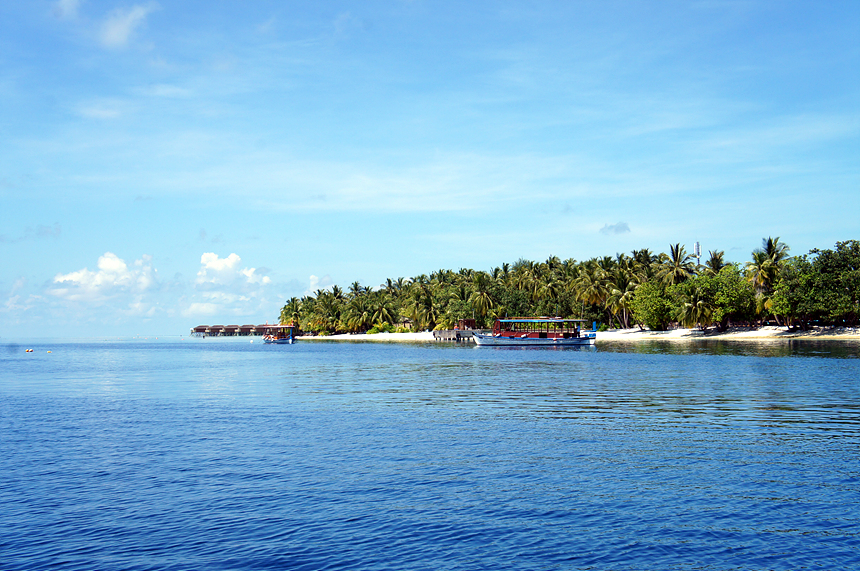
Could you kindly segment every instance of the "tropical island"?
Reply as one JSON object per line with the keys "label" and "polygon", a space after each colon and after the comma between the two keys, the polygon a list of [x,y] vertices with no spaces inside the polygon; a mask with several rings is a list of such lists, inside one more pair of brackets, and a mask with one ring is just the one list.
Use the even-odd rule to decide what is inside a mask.
{"label": "tropical island", "polygon": [[497,317],[542,315],[584,319],[616,339],[638,332],[658,334],[682,329],[705,335],[745,332],[747,336],[806,334],[839,331],[856,336],[860,294],[860,241],[837,242],[833,249],[815,249],[801,256],[789,256],[789,245],[768,236],[744,264],[726,262],[724,251],[711,251],[703,264],[679,244],[670,245],[668,253],[655,253],[646,249],[580,261],[552,256],[542,263],[522,259],[484,271],[462,268],[456,271],[443,269],[409,278],[388,279],[376,289],[353,282],[347,291],[335,286],[288,300],[279,314],[280,323],[294,325],[306,335],[326,337],[347,334],[410,334],[404,338],[419,338],[418,332],[455,328],[463,319],[473,319],[477,328],[489,328]]}

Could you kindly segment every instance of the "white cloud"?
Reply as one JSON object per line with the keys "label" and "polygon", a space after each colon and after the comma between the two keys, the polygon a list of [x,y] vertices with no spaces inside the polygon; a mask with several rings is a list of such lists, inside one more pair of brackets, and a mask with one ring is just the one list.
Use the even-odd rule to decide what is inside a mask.
{"label": "white cloud", "polygon": [[80,4],[79,0],[57,0],[53,5],[53,13],[57,18],[64,19],[73,19],[77,17],[78,13],[78,9]]}
{"label": "white cloud", "polygon": [[616,235],[631,232],[629,225],[625,222],[620,222],[611,225],[609,224],[604,225],[600,230],[600,233],[606,235]]}
{"label": "white cloud", "polygon": [[321,278],[314,275],[309,276],[309,286],[306,295],[309,295],[315,293],[317,289],[326,288],[332,285],[333,281],[331,277],[327,274]]}
{"label": "white cloud", "polygon": [[145,24],[146,17],[158,7],[154,2],[144,5],[135,5],[130,8],[117,8],[108,15],[102,26],[100,37],[102,44],[109,48],[121,48],[125,46],[136,29]]}
{"label": "white cloud", "polygon": [[201,257],[201,268],[197,275],[197,283],[203,283],[209,281],[214,283],[218,280],[218,276],[224,274],[232,274],[236,266],[241,262],[241,258],[237,254],[233,253],[221,260],[218,255],[214,253],[204,253]]}
{"label": "white cloud", "polygon": [[100,305],[126,293],[137,297],[130,304],[141,303],[140,295],[152,290],[157,286],[156,274],[157,270],[152,267],[152,256],[145,255],[130,266],[123,260],[111,252],[107,252],[99,258],[96,271],[91,271],[86,268],[66,274],[57,274],[53,280],[54,287],[47,290],[51,295],[65,300]]}
{"label": "white cloud", "polygon": [[215,253],[209,252],[201,255],[200,267],[195,280],[196,295],[181,312],[186,316],[230,316],[251,315],[257,313],[267,304],[266,293],[272,282],[263,269],[242,267],[240,255],[233,253],[222,259]]}
{"label": "white cloud", "polygon": [[272,282],[270,278],[258,272],[256,268],[239,268],[241,259],[237,254],[233,253],[223,259],[214,253],[204,253],[201,257],[201,268],[198,272],[196,282],[199,285],[211,284],[221,286],[267,285]]}
{"label": "white cloud", "polygon": [[186,317],[201,316],[216,316],[220,308],[218,304],[213,303],[195,302],[189,305],[186,309],[182,311],[182,315]]}

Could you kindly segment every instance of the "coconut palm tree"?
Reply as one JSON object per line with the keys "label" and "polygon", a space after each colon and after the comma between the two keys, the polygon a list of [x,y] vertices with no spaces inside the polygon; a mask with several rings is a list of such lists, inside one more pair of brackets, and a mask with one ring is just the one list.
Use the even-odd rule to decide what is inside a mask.
{"label": "coconut palm tree", "polygon": [[776,264],[778,264],[788,257],[788,253],[790,249],[789,246],[781,242],[779,237],[774,238],[770,237],[763,239],[763,244],[761,250],[765,252],[770,259]]}
{"label": "coconut palm tree", "polygon": [[700,272],[706,275],[717,275],[722,269],[728,265],[728,262],[725,262],[724,258],[725,252],[721,250],[719,251],[709,251],[709,257],[704,266],[701,267]]}
{"label": "coconut palm tree", "polygon": [[489,275],[484,272],[477,272],[473,275],[472,284],[472,292],[469,297],[469,301],[475,309],[478,315],[482,317],[486,316],[490,310],[494,307],[494,301],[490,294],[491,280]]}
{"label": "coconut palm tree", "polygon": [[343,324],[347,330],[355,332],[360,331],[366,331],[373,323],[373,310],[369,301],[368,296],[358,294],[350,299],[343,313],[342,318]]}
{"label": "coconut palm tree", "polygon": [[279,323],[284,324],[299,325],[300,321],[300,315],[302,307],[301,301],[297,297],[292,297],[282,309],[280,313],[280,318]]}
{"label": "coconut palm tree", "polygon": [[429,283],[416,280],[409,289],[408,296],[404,304],[404,310],[407,316],[412,319],[415,330],[426,328],[432,329],[436,324],[438,317],[439,309],[434,300],[433,292]]}
{"label": "coconut palm tree", "polygon": [[353,298],[361,296],[366,290],[357,280],[350,285],[349,292],[349,296]]}
{"label": "coconut palm tree", "polygon": [[752,252],[753,261],[746,263],[747,276],[748,280],[755,285],[758,291],[769,292],[774,288],[784,261],[788,256],[789,247],[783,243],[779,241],[779,236],[775,239],[769,237],[763,240],[762,248],[757,249]]}
{"label": "coconut palm tree", "polygon": [[554,307],[554,312],[557,316],[559,312],[558,307],[558,300],[564,288],[564,283],[558,277],[555,271],[544,276],[538,283],[536,290],[537,299],[549,301]]}
{"label": "coconut palm tree", "polygon": [[695,274],[695,266],[691,260],[692,256],[687,254],[684,247],[679,244],[670,245],[670,255],[661,254],[661,266],[656,277],[666,285],[672,285],[684,282]]}
{"label": "coconut palm tree", "polygon": [[615,267],[610,276],[606,304],[611,314],[617,318],[623,328],[630,328],[631,304],[635,290],[643,280],[642,276],[636,271],[637,265],[634,260],[620,253],[617,259]]}
{"label": "coconut palm tree", "polygon": [[[777,238],[768,237],[762,240],[762,247],[752,251],[752,261],[746,263],[745,269],[748,281],[752,283],[756,290],[757,310],[760,314],[765,314],[771,310],[771,296],[776,286],[782,269],[788,256],[789,247]],[[779,324],[779,317],[774,315]]]}
{"label": "coconut palm tree", "polygon": [[656,274],[659,261],[659,256],[654,254],[648,249],[644,249],[631,251],[634,266],[635,266],[637,274],[641,275],[647,280],[653,279]]}
{"label": "coconut palm tree", "polygon": [[386,282],[380,285],[381,290],[384,291],[390,295],[396,295],[398,290],[395,281],[390,278],[386,278]]}
{"label": "coconut palm tree", "polygon": [[373,295],[370,301],[371,319],[372,324],[378,324],[385,323],[393,325],[396,319],[391,296],[382,291]]}
{"label": "coconut palm tree", "polygon": [[603,303],[607,296],[607,290],[605,282],[605,273],[596,262],[595,260],[589,260],[580,267],[579,273],[575,280],[571,284],[575,298],[582,303],[581,307],[580,318],[584,312],[585,303],[598,305]]}
{"label": "coconut palm tree", "polygon": [[340,302],[331,291],[318,290],[319,293],[314,304],[313,313],[310,320],[312,330],[336,331],[341,312]]}
{"label": "coconut palm tree", "polygon": [[705,331],[713,322],[712,317],[714,313],[715,309],[712,303],[707,299],[699,288],[696,288],[684,296],[684,300],[678,311],[677,318],[680,323],[686,327],[692,327],[698,324]]}

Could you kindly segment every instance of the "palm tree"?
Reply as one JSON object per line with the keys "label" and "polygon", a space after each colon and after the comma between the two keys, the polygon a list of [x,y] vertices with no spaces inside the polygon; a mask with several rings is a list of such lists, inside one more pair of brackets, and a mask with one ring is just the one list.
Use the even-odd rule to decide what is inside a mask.
{"label": "palm tree", "polygon": [[770,259],[776,264],[778,264],[788,257],[788,251],[791,249],[784,243],[780,242],[779,237],[773,238],[769,237],[763,240],[763,245],[761,250],[765,252]]}
{"label": "palm tree", "polygon": [[393,325],[395,320],[395,315],[390,296],[383,292],[377,292],[370,301],[371,319],[372,324],[376,324],[385,323]]}
{"label": "palm tree", "polygon": [[386,278],[386,283],[380,284],[380,288],[384,291],[390,295],[395,295],[398,291],[397,283],[390,278]]}
{"label": "palm tree", "polygon": [[340,300],[338,300],[332,292],[321,290],[317,290],[320,292],[317,296],[311,320],[313,330],[335,331],[341,314]]}
{"label": "palm tree", "polygon": [[373,321],[372,317],[373,313],[367,296],[357,295],[350,300],[345,309],[342,317],[343,325],[350,331],[365,331],[372,325]]}
{"label": "palm tree", "polygon": [[472,284],[473,291],[469,297],[469,301],[475,309],[478,314],[482,317],[486,316],[489,311],[494,307],[494,302],[490,294],[491,281],[489,275],[484,272],[477,272],[473,275]]}
{"label": "palm tree", "polygon": [[425,327],[431,329],[435,326],[438,318],[439,308],[435,303],[433,297],[433,293],[428,283],[420,281],[416,280],[409,289],[409,293],[404,305],[404,309],[408,317],[412,319],[415,330],[419,330]]}
{"label": "palm tree", "polygon": [[582,303],[580,317],[584,312],[584,307],[586,303],[591,304],[602,304],[606,298],[608,293],[605,283],[605,273],[594,260],[590,260],[581,266],[579,273],[575,280],[571,284],[575,298]]}
{"label": "palm tree", "polygon": [[365,289],[357,280],[350,285],[349,295],[353,298],[360,296],[364,293]]}
{"label": "palm tree", "polygon": [[706,298],[700,288],[696,288],[684,296],[684,301],[679,309],[677,316],[680,323],[686,327],[692,327],[698,324],[704,331],[713,321],[712,317],[715,310],[714,306]]}
{"label": "palm tree", "polygon": [[[641,277],[635,270],[635,261],[620,254],[615,269],[612,273],[606,303],[609,310],[620,321],[622,328],[630,328],[629,318],[631,313],[631,303],[636,289],[641,282]],[[617,317],[620,312],[621,318]]]}
{"label": "palm tree", "polygon": [[684,282],[695,274],[695,266],[691,260],[692,256],[686,254],[685,248],[679,244],[670,245],[670,255],[661,254],[662,264],[660,269],[657,275],[657,279],[668,285],[672,285]]}
{"label": "palm tree", "polygon": [[561,260],[556,256],[551,256],[545,261],[544,265],[548,271],[552,272],[558,269],[562,264]]}
{"label": "palm tree", "polygon": [[548,300],[555,306],[554,313],[558,315],[558,300],[564,288],[564,284],[558,278],[555,272],[543,277],[538,283],[536,290],[536,295],[539,300]]}
{"label": "palm tree", "polygon": [[752,283],[758,293],[762,293],[768,289],[771,284],[771,260],[764,251],[752,251],[752,261],[746,263],[745,269],[748,281]]}
{"label": "palm tree", "polygon": [[511,267],[509,263],[503,263],[501,267],[501,282],[505,284],[508,282],[511,272]]}
{"label": "palm tree", "polygon": [[702,267],[701,272],[706,275],[716,275],[725,267],[729,264],[724,259],[725,251],[719,250],[721,251],[709,251],[710,257]]}
{"label": "palm tree", "polygon": [[299,325],[300,321],[300,314],[302,307],[301,301],[297,297],[292,297],[282,309],[280,313],[280,318],[279,323],[284,324]]}
{"label": "palm tree", "polygon": [[[757,309],[759,313],[764,313],[771,308],[771,295],[776,287],[779,276],[788,256],[789,246],[779,241],[779,237],[775,238],[768,237],[762,240],[762,247],[752,251],[752,261],[748,262],[745,267],[747,278],[755,287],[757,300]],[[779,317],[775,315],[774,316],[779,324]]]}
{"label": "palm tree", "polygon": [[637,273],[643,276],[648,280],[654,277],[656,273],[655,269],[659,261],[659,257],[646,248],[647,249],[633,250],[632,253],[633,264],[636,268]]}

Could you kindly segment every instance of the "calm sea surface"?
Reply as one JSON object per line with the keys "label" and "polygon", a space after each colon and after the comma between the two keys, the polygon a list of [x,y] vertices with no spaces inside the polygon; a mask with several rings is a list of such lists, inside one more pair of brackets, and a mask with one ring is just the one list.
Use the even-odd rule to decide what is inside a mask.
{"label": "calm sea surface", "polygon": [[257,340],[173,339],[102,342],[40,342],[0,345],[0,570],[72,569],[291,569],[501,570],[612,569],[860,569],[860,343],[810,342],[600,345],[595,349],[500,349],[434,344],[300,342],[292,346],[265,346]]}

